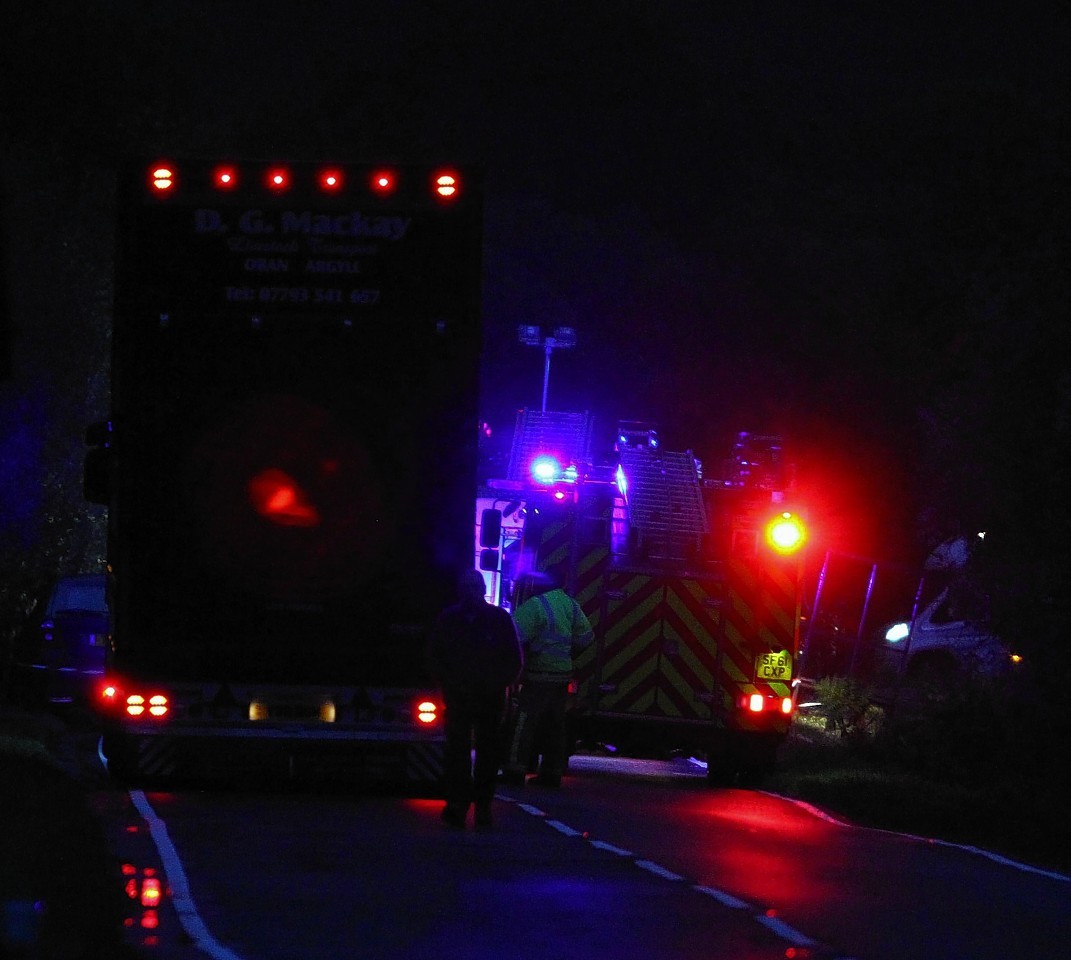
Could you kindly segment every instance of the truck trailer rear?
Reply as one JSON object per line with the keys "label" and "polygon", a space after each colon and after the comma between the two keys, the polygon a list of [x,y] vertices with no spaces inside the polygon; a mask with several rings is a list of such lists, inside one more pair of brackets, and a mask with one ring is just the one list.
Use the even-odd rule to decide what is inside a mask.
{"label": "truck trailer rear", "polygon": [[86,495],[109,506],[108,591],[114,627],[101,700],[106,726],[104,749],[112,770],[129,777],[230,772],[349,774],[356,779],[434,783],[440,775],[440,707],[422,661],[426,629],[448,597],[457,569],[471,562],[471,503],[475,488],[482,231],[482,185],[479,170],[425,166],[168,159],[132,163],[119,179],[110,421],[91,430]]}

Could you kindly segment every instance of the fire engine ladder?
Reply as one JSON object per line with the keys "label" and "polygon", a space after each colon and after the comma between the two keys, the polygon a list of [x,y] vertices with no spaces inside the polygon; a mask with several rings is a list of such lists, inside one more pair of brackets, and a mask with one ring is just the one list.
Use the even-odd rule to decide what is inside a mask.
{"label": "fire engine ladder", "polygon": [[589,462],[593,420],[590,413],[557,412],[523,409],[518,412],[511,449],[508,473],[509,480],[529,481],[532,462],[541,455],[552,455],[564,468],[574,464],[580,469]]}
{"label": "fire engine ladder", "polygon": [[698,555],[707,526],[701,486],[694,456],[691,451],[675,452],[652,450],[646,447],[620,449],[620,465],[626,481],[626,501],[632,547],[642,556],[681,559]]}

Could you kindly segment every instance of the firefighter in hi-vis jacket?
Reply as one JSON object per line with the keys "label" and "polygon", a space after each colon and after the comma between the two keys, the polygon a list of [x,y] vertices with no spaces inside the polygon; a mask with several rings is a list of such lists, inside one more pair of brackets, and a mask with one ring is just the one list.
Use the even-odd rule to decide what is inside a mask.
{"label": "firefighter in hi-vis jacket", "polygon": [[516,609],[514,618],[525,652],[525,667],[517,697],[517,708],[503,772],[503,782],[522,785],[538,739],[542,756],[535,782],[542,786],[559,787],[566,762],[566,731],[565,714],[568,689],[574,674],[574,657],[594,640],[591,624],[577,602],[564,591],[562,576],[553,572],[546,576],[543,592],[529,598]]}

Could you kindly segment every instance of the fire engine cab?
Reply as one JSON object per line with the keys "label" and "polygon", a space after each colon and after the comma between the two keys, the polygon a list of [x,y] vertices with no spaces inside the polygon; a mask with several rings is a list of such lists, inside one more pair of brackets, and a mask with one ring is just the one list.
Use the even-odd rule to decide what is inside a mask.
{"label": "fire engine cab", "polygon": [[754,782],[770,769],[794,715],[793,681],[798,660],[802,560],[807,533],[792,498],[791,472],[782,460],[779,438],[740,433],[716,478],[707,478],[692,451],[664,451],[651,424],[619,423],[613,457],[596,464],[591,455],[593,420],[590,414],[522,410],[518,413],[506,477],[485,480],[476,507],[476,566],[485,572],[493,600],[510,608],[531,594],[533,575],[552,568],[566,572],[566,589],[578,600],[593,625],[596,641],[578,660],[570,739],[582,744],[612,744],[625,754],[666,757],[680,751],[706,759],[710,783]]}

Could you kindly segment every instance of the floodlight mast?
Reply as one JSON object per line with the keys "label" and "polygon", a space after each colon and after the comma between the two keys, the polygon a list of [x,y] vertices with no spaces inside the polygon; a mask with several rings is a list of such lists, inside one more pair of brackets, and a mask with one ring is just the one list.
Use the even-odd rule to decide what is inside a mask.
{"label": "floodlight mast", "polygon": [[574,328],[565,326],[555,327],[553,335],[543,338],[539,325],[520,325],[518,329],[518,341],[526,345],[543,347],[545,356],[542,399],[542,412],[546,412],[548,395],[550,369],[552,352],[556,349],[571,349],[576,346],[576,332]]}

